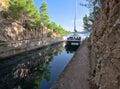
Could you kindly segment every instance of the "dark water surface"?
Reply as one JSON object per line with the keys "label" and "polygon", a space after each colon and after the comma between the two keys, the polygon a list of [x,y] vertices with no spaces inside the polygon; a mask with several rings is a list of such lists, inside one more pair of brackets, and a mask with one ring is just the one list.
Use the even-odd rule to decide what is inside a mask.
{"label": "dark water surface", "polygon": [[0,89],[50,89],[50,88],[55,81],[56,81],[63,70],[68,63],[71,59],[78,47],[78,46],[71,47],[69,46],[65,46],[64,48],[64,43],[60,43],[58,44],[57,44],[49,46],[35,50],[29,52],[23,53],[19,55],[9,58],[6,59],[8,60],[4,60],[0,61]]}

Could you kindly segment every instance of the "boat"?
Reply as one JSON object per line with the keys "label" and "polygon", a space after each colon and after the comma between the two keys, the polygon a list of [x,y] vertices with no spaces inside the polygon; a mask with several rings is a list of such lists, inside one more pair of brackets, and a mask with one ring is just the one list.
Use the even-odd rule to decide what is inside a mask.
{"label": "boat", "polygon": [[68,37],[66,43],[66,45],[80,45],[81,41],[81,37],[76,33],[74,33]]}
{"label": "boat", "polygon": [[80,45],[81,41],[81,38],[78,33],[76,29],[76,15],[77,9],[76,11],[77,7],[76,9],[77,4],[77,0],[76,1],[75,10],[74,23],[74,33],[73,31],[72,35],[69,36],[66,41],[66,45],[72,45],[76,44]]}

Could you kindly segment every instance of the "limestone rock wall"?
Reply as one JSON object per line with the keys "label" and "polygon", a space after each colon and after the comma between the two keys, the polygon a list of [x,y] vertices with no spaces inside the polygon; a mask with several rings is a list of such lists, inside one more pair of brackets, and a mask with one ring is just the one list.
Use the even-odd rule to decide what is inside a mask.
{"label": "limestone rock wall", "polygon": [[[41,38],[44,33],[44,35],[45,37],[48,31],[49,30],[45,27],[42,27],[42,26],[38,29],[34,29],[32,28],[28,29],[24,28],[20,22],[15,21],[8,19],[10,20],[6,19],[3,19],[1,16],[0,21],[0,42],[16,41],[21,40],[30,39]],[[43,31],[45,32],[42,32]]]}
{"label": "limestone rock wall", "polygon": [[100,14],[95,22],[93,27],[93,31],[91,37],[91,65],[92,73],[91,73],[93,77],[92,80],[97,86],[98,89],[120,89],[120,0],[106,0],[102,8],[101,9]]}
{"label": "limestone rock wall", "polygon": [[54,35],[55,33],[50,37],[47,37],[48,32],[52,31],[46,27],[42,26],[38,28],[34,29],[29,27],[29,29],[25,28],[20,22],[10,19],[3,18],[1,14],[1,11],[0,13],[0,59],[21,53],[25,51],[27,51],[37,48],[48,45],[56,43],[62,41],[62,37],[57,35]]}

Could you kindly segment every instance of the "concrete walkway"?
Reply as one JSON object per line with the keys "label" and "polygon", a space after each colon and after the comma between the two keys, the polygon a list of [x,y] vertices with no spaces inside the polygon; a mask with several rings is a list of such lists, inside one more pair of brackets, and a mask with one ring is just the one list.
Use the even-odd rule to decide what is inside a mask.
{"label": "concrete walkway", "polygon": [[89,52],[88,45],[89,45],[87,41],[85,41],[80,48],[79,48],[70,62],[62,73],[59,78],[51,88],[52,89],[90,89],[89,86],[89,80],[88,82],[89,78],[89,73],[90,69],[89,58]]}

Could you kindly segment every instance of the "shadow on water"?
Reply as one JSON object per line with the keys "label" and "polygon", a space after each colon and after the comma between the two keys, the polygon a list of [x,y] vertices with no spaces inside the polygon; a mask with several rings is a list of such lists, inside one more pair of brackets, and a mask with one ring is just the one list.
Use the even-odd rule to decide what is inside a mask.
{"label": "shadow on water", "polygon": [[65,50],[66,48],[67,53],[72,53],[76,51],[79,47],[81,45],[65,45]]}
{"label": "shadow on water", "polygon": [[[4,60],[0,61],[0,89],[50,89],[51,85],[58,79],[58,77],[63,70],[67,64],[71,59],[74,53],[77,49],[80,46],[65,46],[65,48],[64,50],[63,43],[59,43],[59,44],[52,45],[45,47],[41,48],[28,52],[20,54],[10,58],[7,58],[7,60]],[[69,53],[71,54],[68,54]]]}
{"label": "shadow on water", "polygon": [[58,55],[58,53],[62,52],[63,49],[62,44],[53,45],[49,46],[39,49],[30,52],[24,53],[23,54],[13,57],[12,57],[6,60],[0,61],[0,89],[39,89],[40,87],[40,83],[43,78],[47,81],[48,81],[52,80],[50,78],[50,69],[49,64],[52,60],[54,56]]}

